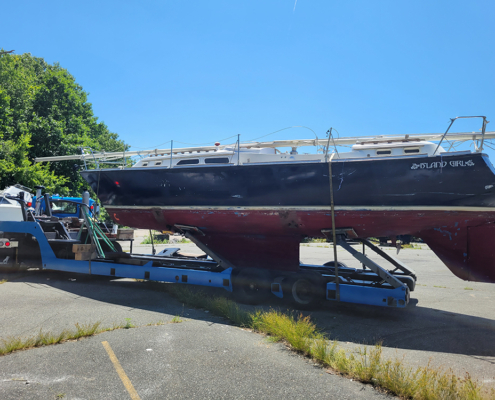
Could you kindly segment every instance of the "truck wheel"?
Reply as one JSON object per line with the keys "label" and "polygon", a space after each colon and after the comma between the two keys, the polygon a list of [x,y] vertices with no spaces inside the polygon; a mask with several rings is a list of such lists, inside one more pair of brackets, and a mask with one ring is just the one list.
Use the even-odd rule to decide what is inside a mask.
{"label": "truck wheel", "polygon": [[246,268],[240,270],[233,278],[233,291],[234,297],[238,302],[246,304],[257,304],[266,300],[270,293],[270,273],[266,270],[251,268]]}
{"label": "truck wheel", "polygon": [[316,306],[324,299],[324,292],[323,281],[318,274],[307,273],[305,274],[296,274],[290,278],[287,285],[290,291],[289,295],[293,306],[296,308],[305,310],[314,308]]}

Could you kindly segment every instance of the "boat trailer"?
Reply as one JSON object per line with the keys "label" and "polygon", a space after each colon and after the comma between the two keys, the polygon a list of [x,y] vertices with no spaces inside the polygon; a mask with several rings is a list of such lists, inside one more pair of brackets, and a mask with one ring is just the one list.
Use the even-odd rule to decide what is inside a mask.
{"label": "boat trailer", "polygon": [[[368,268],[350,268],[341,263],[336,267],[331,261],[325,265],[300,264],[300,272],[284,274],[280,272],[250,268],[239,270],[206,249],[207,259],[180,255],[178,248],[169,248],[155,255],[147,255],[120,253],[105,253],[106,258],[95,258],[87,260],[79,260],[57,257],[54,251],[55,244],[77,245],[78,240],[66,239],[48,239],[39,223],[35,221],[0,222],[0,269],[17,265],[20,257],[22,260],[23,243],[28,240],[39,245],[39,265],[27,263],[25,267],[37,266],[41,269],[53,270],[85,274],[139,279],[222,288],[233,293],[239,301],[252,304],[264,301],[270,293],[279,298],[287,299],[297,308],[311,308],[325,298],[328,300],[391,307],[405,307],[409,300],[409,292],[414,290],[416,279],[414,272],[402,265],[398,260],[394,260],[397,271],[388,271],[378,265],[364,254],[357,251],[342,238],[338,243]],[[382,251],[365,239],[360,241],[378,253]],[[186,234],[194,243],[194,235]]]}
{"label": "boat trailer", "polygon": [[[343,263],[331,261],[323,265],[300,264],[298,272],[289,272],[252,268],[238,268],[212,251],[197,238],[204,233],[197,227],[176,225],[175,229],[196,244],[207,255],[200,257],[181,255],[178,248],[168,248],[155,255],[130,254],[119,251],[121,246],[114,246],[105,239],[91,215],[88,207],[84,204],[87,210],[83,215],[85,219],[76,234],[68,232],[62,220],[54,217],[40,218],[25,210],[23,213],[26,217],[24,221],[0,221],[0,269],[25,269],[34,268],[122,278],[129,278],[221,288],[231,292],[238,301],[250,304],[262,303],[271,295],[289,301],[295,308],[310,309],[324,300],[393,307],[406,307],[410,293],[415,288],[416,276],[412,270],[367,240],[358,238],[352,229],[335,229],[336,244],[346,250],[361,264],[361,268],[349,268]],[[393,265],[394,269],[388,270],[380,266],[364,253],[366,247]],[[82,246],[91,247],[91,255],[86,259],[77,259],[78,246],[90,242]],[[352,239],[363,245],[363,252],[359,251],[348,242]],[[333,230],[323,230],[325,235]],[[17,199],[24,208],[22,199]]]}

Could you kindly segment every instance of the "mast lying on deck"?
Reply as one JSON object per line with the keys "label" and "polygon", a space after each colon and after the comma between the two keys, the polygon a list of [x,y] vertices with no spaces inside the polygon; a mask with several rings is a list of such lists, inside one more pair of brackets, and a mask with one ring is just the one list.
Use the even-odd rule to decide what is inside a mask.
{"label": "mast lying on deck", "polygon": [[[332,138],[330,144],[334,146],[345,146],[359,144],[385,144],[391,142],[406,142],[429,141],[434,142],[444,140],[451,142],[477,141],[495,139],[495,132],[491,132],[479,133],[475,132],[455,133],[450,133],[446,135],[438,133],[422,134],[390,135],[337,138]],[[183,148],[169,149],[157,149],[136,151],[116,152],[87,152],[77,155],[56,156],[48,157],[36,157],[34,162],[48,162],[59,161],[82,160],[90,161],[94,159],[111,160],[120,159],[124,157],[159,155],[168,155],[171,153],[175,155],[188,153],[189,154],[201,152],[214,152],[227,149],[236,149],[238,144],[228,144],[230,145],[208,146]],[[293,148],[313,146],[327,146],[329,139],[319,139],[281,140],[273,141],[240,143],[240,149],[265,148],[278,148],[289,147]]]}

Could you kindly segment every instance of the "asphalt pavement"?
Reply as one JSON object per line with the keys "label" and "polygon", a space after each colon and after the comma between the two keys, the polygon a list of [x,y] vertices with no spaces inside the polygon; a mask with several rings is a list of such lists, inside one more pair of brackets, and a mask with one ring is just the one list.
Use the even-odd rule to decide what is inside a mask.
{"label": "asphalt pavement", "polygon": [[[107,342],[135,392],[141,399],[174,398],[379,398],[387,397],[368,386],[331,374],[302,357],[287,350],[283,345],[271,343],[263,336],[235,327],[203,310],[190,309],[168,295],[160,284],[44,271],[7,276],[8,282],[0,284],[0,338],[33,336],[41,330],[55,332],[74,328],[74,324],[101,322],[102,326],[129,323],[139,328],[112,331],[82,340],[14,353],[0,358],[0,398],[11,399],[92,399],[135,398],[119,375],[118,370],[102,342]],[[381,342],[386,357],[403,359],[405,364],[414,367],[430,364],[452,370],[462,377],[466,372],[489,388],[495,386],[495,285],[458,280],[426,247],[403,249],[397,257],[415,270],[419,278],[408,308],[401,309],[329,302],[308,314],[330,338],[338,340],[341,347],[352,349]],[[332,259],[332,249],[326,244],[301,245],[301,262],[321,264]],[[275,299],[259,307],[267,309],[288,307]],[[339,250],[339,260],[354,266],[349,255]],[[149,247],[135,243],[134,252],[149,253]],[[179,244],[186,252],[201,252],[191,244]],[[214,289],[216,295],[229,295],[222,289]],[[174,317],[180,317],[181,323],[171,323]],[[396,250],[388,247],[387,252],[395,256]],[[158,250],[174,245],[157,245]]]}

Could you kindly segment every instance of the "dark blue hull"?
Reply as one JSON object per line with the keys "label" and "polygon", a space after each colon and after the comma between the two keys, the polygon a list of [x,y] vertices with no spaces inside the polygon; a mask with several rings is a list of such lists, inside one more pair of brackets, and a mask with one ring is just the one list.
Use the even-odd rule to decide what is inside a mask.
{"label": "dark blue hull", "polygon": [[[81,172],[101,200],[104,206],[205,206],[230,207],[329,206],[330,200],[329,163],[278,163],[261,165],[221,166],[202,166],[175,168],[132,168],[124,170],[90,170]],[[495,176],[486,156],[479,154],[458,155],[417,158],[373,159],[356,161],[348,160],[337,160],[332,163],[334,198],[336,206],[436,206],[440,207],[457,206],[495,207]]]}

